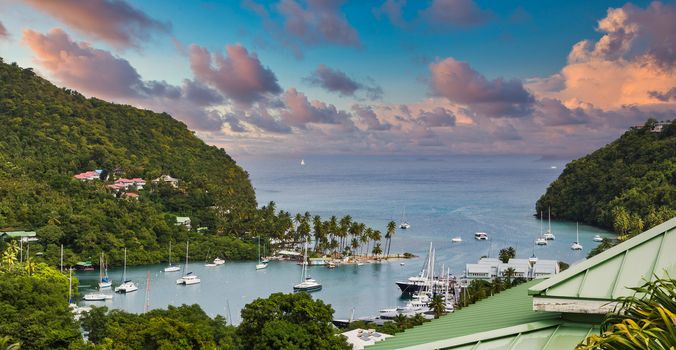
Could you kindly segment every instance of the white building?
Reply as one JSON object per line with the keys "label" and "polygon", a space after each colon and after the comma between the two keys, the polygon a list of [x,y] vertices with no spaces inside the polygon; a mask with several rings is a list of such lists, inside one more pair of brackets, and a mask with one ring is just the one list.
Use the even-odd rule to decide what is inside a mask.
{"label": "white building", "polygon": [[188,217],[176,217],[176,225],[182,225],[189,229],[191,228],[191,219]]}
{"label": "white building", "polygon": [[161,175],[161,176],[151,181],[154,183],[158,183],[162,182],[166,183],[175,188],[179,187],[178,186],[179,179],[174,178],[169,175]]}
{"label": "white building", "polygon": [[347,342],[352,345],[353,350],[359,350],[364,349],[365,346],[372,345],[376,343],[392,336],[387,334],[375,332],[373,329],[365,330],[357,328],[353,330],[342,333],[341,334],[347,337]]}
{"label": "white building", "polygon": [[512,258],[506,263],[502,263],[499,259],[489,258],[481,258],[477,264],[466,264],[465,276],[469,279],[480,279],[491,280],[498,277],[502,278],[506,278],[506,271],[510,268],[514,270],[513,278],[532,278],[543,277],[553,275],[559,273],[559,266],[557,260],[548,260],[538,259],[531,264],[530,259],[524,259]]}

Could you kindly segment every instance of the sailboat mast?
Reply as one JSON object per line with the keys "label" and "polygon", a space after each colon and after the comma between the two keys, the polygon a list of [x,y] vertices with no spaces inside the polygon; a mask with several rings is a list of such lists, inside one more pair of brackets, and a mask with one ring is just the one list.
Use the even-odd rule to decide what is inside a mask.
{"label": "sailboat mast", "polygon": [[171,241],[170,239],[169,246],[169,266],[171,266]]}
{"label": "sailboat mast", "polygon": [[103,270],[104,266],[103,259],[103,253],[102,251],[100,258],[99,267],[100,265],[99,277],[99,281],[101,281],[103,277]]}
{"label": "sailboat mast", "polygon": [[69,304],[72,303],[72,269],[69,269],[69,296],[68,301],[69,299]]}
{"label": "sailboat mast", "polygon": [[258,259],[259,265],[261,260],[260,257],[260,236],[258,236],[258,245],[257,249],[258,255]]}
{"label": "sailboat mast", "polygon": [[541,214],[543,214],[541,210],[540,215],[540,236],[542,236],[543,232],[543,217],[542,219],[543,215]]}
{"label": "sailboat mast", "polygon": [[127,250],[128,249],[124,248],[124,258],[123,275],[123,284],[126,280],[126,266],[127,254]]}
{"label": "sailboat mast", "polygon": [[548,207],[548,232],[552,233],[551,232],[551,209],[552,208]]}
{"label": "sailboat mast", "polygon": [[186,241],[186,252],[185,267],[184,276],[187,272],[188,268],[188,263],[189,245],[189,241]]}
{"label": "sailboat mast", "polygon": [[576,242],[580,243],[579,242],[579,222],[576,222]]}
{"label": "sailboat mast", "polygon": [[147,313],[149,309],[150,303],[150,274],[148,270],[147,275],[147,280],[146,291],[144,309],[144,313]]}
{"label": "sailboat mast", "polygon": [[61,244],[60,257],[60,271],[63,272],[63,244]]}

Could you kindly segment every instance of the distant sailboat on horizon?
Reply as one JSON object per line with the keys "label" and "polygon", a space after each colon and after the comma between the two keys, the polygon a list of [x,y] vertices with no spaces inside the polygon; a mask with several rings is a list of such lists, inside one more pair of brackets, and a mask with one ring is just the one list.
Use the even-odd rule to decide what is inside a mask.
{"label": "distant sailboat on horizon", "polygon": [[406,217],[405,210],[405,206],[403,212],[402,216],[402,220],[400,224],[400,228],[403,229],[408,229],[410,228],[410,224],[407,222]]}
{"label": "distant sailboat on horizon", "polygon": [[301,159],[300,165],[303,166],[305,165],[304,159]]}

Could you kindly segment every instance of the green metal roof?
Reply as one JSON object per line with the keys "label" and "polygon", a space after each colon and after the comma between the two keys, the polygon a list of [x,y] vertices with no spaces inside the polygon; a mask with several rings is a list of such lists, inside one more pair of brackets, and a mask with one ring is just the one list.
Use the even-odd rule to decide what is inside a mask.
{"label": "green metal roof", "polygon": [[574,323],[557,320],[547,320],[518,325],[444,340],[406,347],[399,348],[405,350],[453,349],[458,350],[519,349],[549,350],[568,349],[573,349],[588,336],[599,331],[599,327],[588,323]]}
{"label": "green metal roof", "polygon": [[534,280],[507,290],[440,318],[397,334],[393,337],[369,347],[368,350],[385,349],[397,349],[429,343],[484,332],[545,320],[560,320],[561,314],[556,312],[549,312],[533,311],[532,304],[532,297],[528,296],[527,290],[541,280]]}
{"label": "green metal roof", "polygon": [[13,238],[20,237],[34,237],[36,236],[36,232],[32,231],[9,231],[5,232],[0,232],[0,236],[4,236]]}
{"label": "green metal roof", "polygon": [[642,233],[606,251],[576,265],[563,272],[548,279],[530,288],[528,293],[540,297],[609,300],[614,300],[620,297],[633,295],[633,291],[627,288],[641,286],[645,281],[653,278],[655,274],[661,277],[668,273],[671,277],[676,277],[676,255],[672,252],[676,245],[676,217],[668,221]]}

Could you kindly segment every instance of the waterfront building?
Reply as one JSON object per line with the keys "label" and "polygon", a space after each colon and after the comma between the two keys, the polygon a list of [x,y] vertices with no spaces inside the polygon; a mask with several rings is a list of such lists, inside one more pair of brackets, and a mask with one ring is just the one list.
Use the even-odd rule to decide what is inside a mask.
{"label": "waterfront building", "polygon": [[499,259],[491,258],[481,258],[478,263],[472,264],[466,264],[465,275],[467,279],[478,279],[491,280],[497,278],[506,278],[508,269],[513,269],[514,273],[511,277],[514,278],[530,278],[528,279],[551,276],[560,272],[557,260],[538,259],[534,261],[527,259],[512,258],[506,263],[501,262]]}
{"label": "waterfront building", "polygon": [[367,350],[402,349],[572,349],[590,334],[598,334],[605,315],[617,305],[617,299],[635,294],[632,289],[655,277],[676,276],[676,254],[671,254],[670,249],[676,245],[676,217],[619,244],[556,275],[545,279],[537,278],[502,292],[432,321],[394,336],[382,342],[366,347]]}

